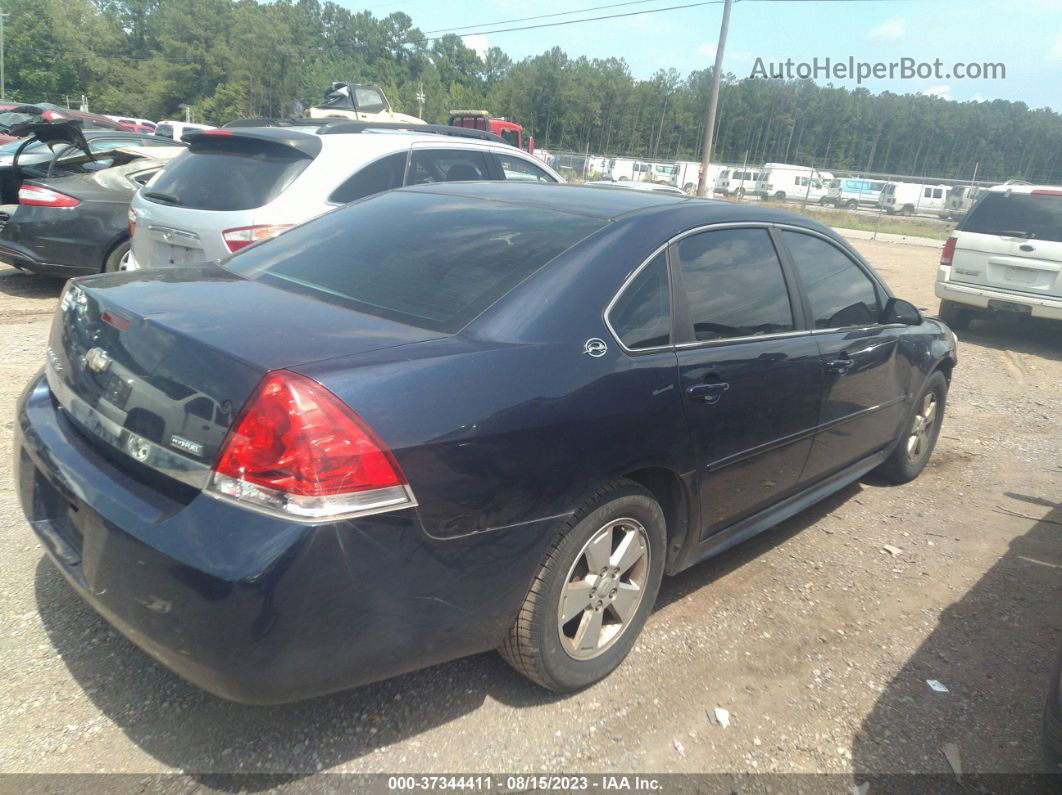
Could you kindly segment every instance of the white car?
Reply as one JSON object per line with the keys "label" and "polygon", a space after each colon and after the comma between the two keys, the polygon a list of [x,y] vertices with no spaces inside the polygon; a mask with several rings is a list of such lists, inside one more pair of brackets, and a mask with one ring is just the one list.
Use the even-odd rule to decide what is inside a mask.
{"label": "white car", "polygon": [[953,329],[964,329],[975,316],[989,317],[1003,312],[1062,320],[1062,186],[1000,185],[983,191],[980,199],[964,217],[944,246],[934,291],[941,300],[939,315]]}
{"label": "white car", "polygon": [[564,182],[562,177],[543,163],[490,133],[458,127],[420,124],[401,125],[337,120],[323,123],[307,120],[305,125],[277,127],[231,126],[187,135],[189,149],[173,160],[131,200],[129,219],[133,242],[127,269],[170,266],[218,259],[349,202],[397,187],[432,182],[494,180]]}

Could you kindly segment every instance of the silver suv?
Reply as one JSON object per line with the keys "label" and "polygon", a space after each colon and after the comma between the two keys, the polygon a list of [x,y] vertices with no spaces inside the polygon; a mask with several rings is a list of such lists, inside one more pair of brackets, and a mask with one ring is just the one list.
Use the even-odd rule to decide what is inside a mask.
{"label": "silver suv", "polygon": [[340,121],[306,126],[225,128],[191,133],[184,137],[190,148],[175,158],[132,199],[129,216],[133,242],[128,268],[157,267],[221,258],[348,202],[404,185],[449,181],[507,180],[564,182],[555,171],[489,133],[439,125],[407,126]]}

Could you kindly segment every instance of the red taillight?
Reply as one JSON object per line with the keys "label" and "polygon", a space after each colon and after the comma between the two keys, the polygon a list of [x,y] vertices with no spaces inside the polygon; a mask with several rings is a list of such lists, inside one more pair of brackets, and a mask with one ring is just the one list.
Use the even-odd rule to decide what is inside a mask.
{"label": "red taillight", "polygon": [[224,242],[230,252],[235,252],[254,243],[274,237],[291,227],[291,225],[255,225],[224,230],[222,234]]}
{"label": "red taillight", "polygon": [[43,206],[59,208],[69,208],[78,206],[81,202],[75,198],[44,187],[29,185],[24,185],[18,190],[19,204],[30,206]]}
{"label": "red taillight", "polygon": [[210,486],[214,494],[305,520],[335,519],[416,505],[404,475],[390,451],[351,409],[317,382],[289,371],[281,370],[267,373],[235,422],[223,446]]}
{"label": "red taillight", "polygon": [[943,248],[940,260],[940,265],[945,266],[951,266],[957,241],[956,237],[953,236],[948,238]]}

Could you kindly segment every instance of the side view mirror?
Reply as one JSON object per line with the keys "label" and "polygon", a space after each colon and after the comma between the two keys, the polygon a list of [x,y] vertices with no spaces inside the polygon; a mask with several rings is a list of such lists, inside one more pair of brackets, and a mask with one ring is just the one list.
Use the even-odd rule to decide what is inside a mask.
{"label": "side view mirror", "polygon": [[884,307],[882,320],[884,324],[892,324],[897,323],[912,326],[920,325],[923,320],[920,310],[909,302],[898,298],[893,297],[888,299]]}

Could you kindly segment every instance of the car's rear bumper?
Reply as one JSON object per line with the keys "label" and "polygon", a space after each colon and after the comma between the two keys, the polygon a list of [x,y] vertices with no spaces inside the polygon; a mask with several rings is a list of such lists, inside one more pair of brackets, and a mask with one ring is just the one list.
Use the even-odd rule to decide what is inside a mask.
{"label": "car's rear bumper", "polygon": [[198,493],[188,500],[167,496],[112,463],[75,430],[55,403],[44,379],[37,376],[22,395],[16,413],[15,470],[22,509],[56,565],[78,593],[122,633],[170,669],[210,692],[245,703],[280,703],[350,687],[498,646],[513,619],[553,532],[552,520],[440,542],[425,534],[413,509],[315,527],[257,514]]}
{"label": "car's rear bumper", "polygon": [[0,261],[15,266],[24,270],[43,275],[63,277],[63,278],[89,274],[97,272],[93,269],[81,266],[68,265],[43,261],[28,247],[10,240],[0,238]]}
{"label": "car's rear bumper", "polygon": [[935,293],[939,298],[952,301],[973,308],[992,310],[990,302],[999,301],[1029,307],[1031,316],[1057,320],[1062,320],[1062,299],[1029,295],[943,281],[935,282]]}

